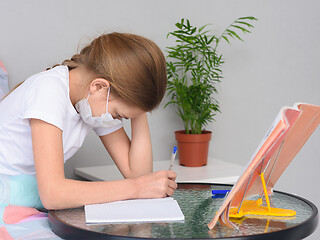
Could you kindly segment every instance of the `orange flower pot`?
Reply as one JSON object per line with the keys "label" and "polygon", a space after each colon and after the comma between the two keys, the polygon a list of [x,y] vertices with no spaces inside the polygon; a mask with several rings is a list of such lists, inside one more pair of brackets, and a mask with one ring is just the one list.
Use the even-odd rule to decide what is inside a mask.
{"label": "orange flower pot", "polygon": [[209,131],[202,131],[202,134],[185,134],[185,130],[175,131],[175,137],[178,143],[178,147],[179,161],[180,165],[188,167],[200,167],[206,165],[207,163],[209,147],[209,141],[210,143],[212,133]]}

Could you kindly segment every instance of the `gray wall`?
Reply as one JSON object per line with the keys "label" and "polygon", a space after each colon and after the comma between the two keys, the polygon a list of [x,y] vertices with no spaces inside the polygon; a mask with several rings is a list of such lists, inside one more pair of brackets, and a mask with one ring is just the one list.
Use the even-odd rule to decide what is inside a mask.
{"label": "gray wall", "polygon": [[[259,19],[252,34],[245,36],[245,42],[233,41],[231,46],[224,44],[220,46],[226,62],[224,66],[224,79],[220,85],[218,98],[221,104],[222,113],[217,116],[215,121],[206,128],[214,133],[209,155],[231,162],[246,165],[265,132],[282,106],[302,102],[320,105],[320,62],[319,54],[320,20],[319,16],[320,2],[316,0],[271,0],[267,1],[259,0],[178,0],[174,1],[164,0],[160,1],[140,0],[111,1],[103,0],[86,1],[82,0],[57,0],[53,1],[41,0],[18,1],[14,0],[8,1],[0,0],[1,35],[0,40],[0,58],[6,66],[9,73],[11,88],[29,76],[69,57],[93,38],[102,33],[113,31],[130,32],[143,35],[153,40],[163,49],[174,42],[170,39],[166,39],[166,34],[174,28],[174,24],[182,17],[187,17],[196,25],[212,24],[216,32],[221,33],[236,17],[252,15]],[[295,193],[310,200],[320,207],[320,196],[317,185],[319,181],[320,133],[318,129],[309,140],[276,185],[276,189]],[[163,104],[159,109],[148,115],[152,137],[154,160],[169,159],[171,147],[175,144],[173,131],[182,128],[182,124],[175,114],[174,108],[162,109]],[[83,147],[66,165],[66,176],[73,177],[73,167],[113,164],[97,138],[93,133],[86,140]],[[307,239],[319,239],[320,231],[317,232]],[[129,130],[128,121],[125,128]]]}

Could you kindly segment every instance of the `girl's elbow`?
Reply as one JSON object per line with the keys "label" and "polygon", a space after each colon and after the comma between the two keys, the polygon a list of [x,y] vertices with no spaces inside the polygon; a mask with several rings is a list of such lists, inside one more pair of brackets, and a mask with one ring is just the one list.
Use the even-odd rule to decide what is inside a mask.
{"label": "girl's elbow", "polygon": [[58,209],[58,204],[54,196],[46,194],[42,194],[40,197],[43,207],[48,210],[54,210]]}
{"label": "girl's elbow", "polygon": [[56,210],[55,206],[52,202],[44,200],[41,200],[42,202],[43,207],[48,210]]}
{"label": "girl's elbow", "polygon": [[62,200],[59,196],[59,194],[57,190],[50,189],[46,189],[45,191],[40,192],[40,199],[44,208],[48,210],[53,210],[62,209],[61,204],[61,200]]}

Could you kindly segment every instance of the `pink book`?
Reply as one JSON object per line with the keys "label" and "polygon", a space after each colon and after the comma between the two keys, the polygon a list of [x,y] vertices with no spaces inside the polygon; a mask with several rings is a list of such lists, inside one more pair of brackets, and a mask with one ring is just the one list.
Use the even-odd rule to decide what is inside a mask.
{"label": "pink book", "polygon": [[217,212],[214,217],[208,225],[211,230],[218,221],[222,224],[232,228],[238,227],[229,220],[229,213],[230,207],[239,207],[242,201],[249,197],[263,193],[263,187],[259,176],[263,171],[268,193],[272,193],[272,189],[275,184],[281,175],[320,123],[320,107],[308,104],[295,104],[294,108],[283,107],[257,149],[243,174],[239,178],[220,208]]}

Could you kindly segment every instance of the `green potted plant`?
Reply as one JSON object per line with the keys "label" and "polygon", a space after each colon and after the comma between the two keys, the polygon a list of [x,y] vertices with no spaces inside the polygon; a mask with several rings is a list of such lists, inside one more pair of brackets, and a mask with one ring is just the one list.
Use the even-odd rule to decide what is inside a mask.
{"label": "green potted plant", "polygon": [[171,47],[167,47],[168,57],[167,55],[168,93],[171,99],[165,106],[172,104],[177,105],[177,114],[182,120],[184,124],[184,130],[176,131],[175,134],[178,144],[179,160],[181,165],[193,167],[203,166],[207,164],[208,150],[209,142],[211,139],[211,131],[204,130],[204,126],[213,120],[217,112],[220,112],[219,104],[215,97],[217,93],[217,84],[221,81],[222,75],[221,66],[224,62],[222,55],[218,53],[218,46],[221,41],[225,41],[230,44],[230,38],[234,38],[242,40],[238,32],[245,33],[250,33],[249,29],[253,28],[252,21],[258,20],[254,17],[241,17],[232,22],[218,37],[207,30],[208,24],[198,28],[191,25],[190,20],[182,18],[180,22],[175,24],[177,29],[168,33],[167,38],[171,36],[175,38],[176,45]]}

